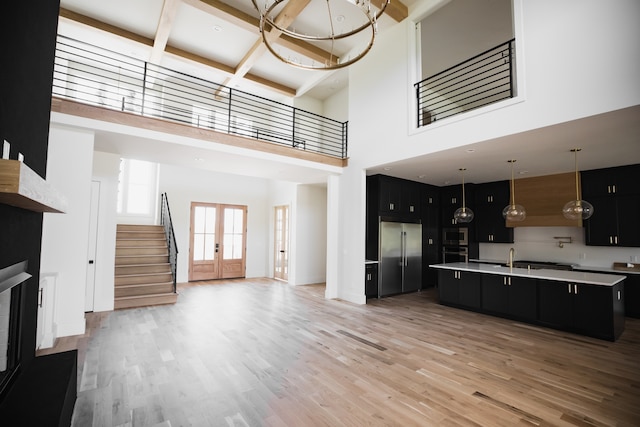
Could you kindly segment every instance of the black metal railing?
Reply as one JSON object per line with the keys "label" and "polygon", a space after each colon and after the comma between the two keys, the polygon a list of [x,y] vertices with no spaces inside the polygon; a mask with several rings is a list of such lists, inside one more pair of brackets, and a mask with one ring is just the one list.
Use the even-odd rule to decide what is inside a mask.
{"label": "black metal railing", "polygon": [[442,119],[506,99],[515,97],[515,68],[514,64],[515,48],[515,38],[500,45],[479,54],[467,60],[414,84],[417,98],[417,126],[421,127]]}
{"label": "black metal railing", "polygon": [[173,228],[169,204],[166,192],[162,193],[161,202],[161,218],[160,222],[164,229],[168,250],[173,282],[173,288],[174,294],[177,290],[177,259],[178,251],[174,228]]}
{"label": "black metal railing", "polygon": [[59,35],[57,41],[53,87],[53,96],[111,109],[187,124],[197,127],[246,137],[343,159],[347,157],[347,122],[341,122],[245,92],[139,60]]}

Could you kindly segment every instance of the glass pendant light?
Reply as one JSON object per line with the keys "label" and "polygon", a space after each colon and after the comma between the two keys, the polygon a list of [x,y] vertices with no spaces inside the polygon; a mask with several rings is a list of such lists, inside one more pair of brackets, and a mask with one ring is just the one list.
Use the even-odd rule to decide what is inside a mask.
{"label": "glass pendant light", "polygon": [[464,182],[464,174],[465,168],[458,169],[462,172],[462,207],[457,209],[454,213],[454,218],[457,223],[468,223],[472,221],[474,217],[474,213],[470,208],[466,207],[465,189]]}
{"label": "glass pendant light", "polygon": [[526,212],[525,208],[521,205],[515,204],[515,197],[514,174],[513,167],[516,160],[507,160],[511,165],[511,172],[510,195],[510,204],[503,209],[502,214],[505,219],[509,221],[523,221],[526,217]]}
{"label": "glass pendant light", "polygon": [[586,219],[590,218],[594,212],[594,208],[589,202],[580,199],[579,188],[579,180],[577,158],[577,153],[582,150],[579,148],[569,150],[575,154],[575,173],[576,195],[576,199],[566,203],[563,208],[563,213],[564,217],[571,220]]}

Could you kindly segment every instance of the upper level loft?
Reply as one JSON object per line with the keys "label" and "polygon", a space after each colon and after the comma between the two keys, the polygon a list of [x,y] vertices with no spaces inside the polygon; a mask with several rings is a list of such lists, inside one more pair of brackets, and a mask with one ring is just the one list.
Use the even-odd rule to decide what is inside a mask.
{"label": "upper level loft", "polygon": [[52,111],[134,126],[155,129],[174,134],[197,137],[222,143],[340,166],[347,164],[347,122],[341,122],[242,91],[172,70],[62,36],[58,36],[54,70]]}

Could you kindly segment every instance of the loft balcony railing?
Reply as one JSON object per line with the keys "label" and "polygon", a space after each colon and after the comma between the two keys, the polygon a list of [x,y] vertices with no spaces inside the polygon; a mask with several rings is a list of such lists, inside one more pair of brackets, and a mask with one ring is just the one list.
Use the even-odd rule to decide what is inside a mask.
{"label": "loft balcony railing", "polygon": [[417,98],[417,127],[425,126],[435,121],[440,120],[510,98],[515,97],[515,39],[511,40],[479,54],[469,59],[421,81],[414,85]]}
{"label": "loft balcony railing", "polygon": [[347,155],[347,122],[341,122],[242,91],[162,67],[59,35],[57,41],[52,96],[101,107],[175,122],[291,147],[309,152],[345,159]]}

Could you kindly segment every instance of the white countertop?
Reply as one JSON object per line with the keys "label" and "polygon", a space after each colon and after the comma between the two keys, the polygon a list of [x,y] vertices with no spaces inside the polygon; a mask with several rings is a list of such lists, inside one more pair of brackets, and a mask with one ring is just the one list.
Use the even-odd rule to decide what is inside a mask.
{"label": "white countertop", "polygon": [[624,280],[625,276],[609,274],[594,273],[579,271],[572,271],[545,269],[537,269],[531,270],[523,268],[511,268],[496,264],[474,263],[467,263],[462,262],[456,263],[434,264],[429,266],[433,268],[464,271],[478,273],[504,275],[519,277],[588,284],[604,286],[612,286]]}
{"label": "white countertop", "polygon": [[[612,267],[590,266],[587,265],[571,264],[574,271],[581,271],[594,272],[615,274],[622,275],[640,275],[640,271],[616,269]],[[501,264],[506,264],[507,260],[481,259],[470,259],[469,263]]]}

